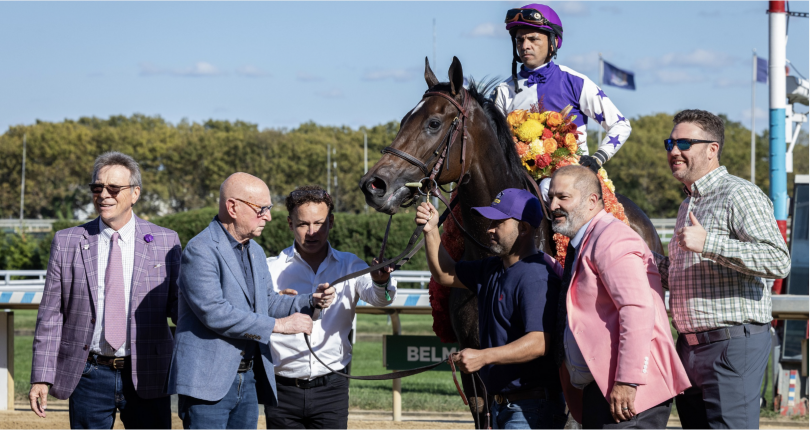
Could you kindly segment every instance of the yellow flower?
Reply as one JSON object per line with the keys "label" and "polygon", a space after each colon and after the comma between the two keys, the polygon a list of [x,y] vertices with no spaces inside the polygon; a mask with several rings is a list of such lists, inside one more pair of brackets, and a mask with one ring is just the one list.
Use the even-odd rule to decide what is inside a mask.
{"label": "yellow flower", "polygon": [[537,138],[530,143],[529,147],[530,151],[534,157],[545,154],[546,153],[544,149],[544,142]]}
{"label": "yellow flower", "polygon": [[549,111],[544,111],[546,112],[541,113],[539,119],[541,122],[545,124],[549,114]]}
{"label": "yellow flower", "polygon": [[539,113],[530,113],[528,117],[530,119],[534,119],[542,122],[542,115]]}
{"label": "yellow flower", "polygon": [[524,122],[528,117],[529,113],[525,110],[516,110],[512,112],[507,116],[507,122],[512,128],[516,128]]}
{"label": "yellow flower", "polygon": [[544,126],[537,120],[529,119],[524,122],[515,130],[515,134],[519,140],[526,142],[530,142],[541,136],[544,129]]}
{"label": "yellow flower", "polygon": [[615,187],[612,180],[608,179],[604,179],[604,182],[605,184],[611,192],[615,194]]}
{"label": "yellow flower", "polygon": [[598,172],[598,173],[601,178],[605,180],[608,180],[608,176],[606,170],[602,167],[601,166]]}

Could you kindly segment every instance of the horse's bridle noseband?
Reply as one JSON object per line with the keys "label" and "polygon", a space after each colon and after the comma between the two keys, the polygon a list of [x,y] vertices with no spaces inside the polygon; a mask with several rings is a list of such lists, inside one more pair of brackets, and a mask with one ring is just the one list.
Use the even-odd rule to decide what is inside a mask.
{"label": "horse's bridle noseband", "polygon": [[[417,189],[423,195],[434,193],[439,194],[436,179],[445,164],[445,170],[449,170],[449,161],[448,157],[452,146],[461,130],[461,172],[456,183],[460,184],[466,172],[466,151],[467,135],[466,122],[469,117],[468,113],[470,96],[465,88],[461,88],[462,104],[458,103],[453,97],[445,93],[427,90],[423,96],[423,100],[432,96],[443,97],[459,110],[459,115],[454,118],[447,133],[446,138],[441,140],[427,161],[423,162],[412,155],[405,152],[389,146],[382,149],[380,153],[394,155],[419,168],[425,176],[419,181],[426,190],[422,192],[422,186]],[[432,158],[439,156],[431,170],[427,164]],[[428,184],[424,184],[424,180],[428,180]]]}

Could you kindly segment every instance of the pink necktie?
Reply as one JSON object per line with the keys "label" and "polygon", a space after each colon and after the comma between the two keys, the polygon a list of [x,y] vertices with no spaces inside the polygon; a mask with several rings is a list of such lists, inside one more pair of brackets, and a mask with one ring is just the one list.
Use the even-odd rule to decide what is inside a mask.
{"label": "pink necktie", "polygon": [[113,349],[117,350],[126,342],[126,325],[127,317],[125,309],[125,292],[123,272],[123,265],[121,249],[118,244],[119,233],[115,231],[110,241],[110,253],[105,276],[105,305],[104,314],[105,322],[104,327],[106,340]]}

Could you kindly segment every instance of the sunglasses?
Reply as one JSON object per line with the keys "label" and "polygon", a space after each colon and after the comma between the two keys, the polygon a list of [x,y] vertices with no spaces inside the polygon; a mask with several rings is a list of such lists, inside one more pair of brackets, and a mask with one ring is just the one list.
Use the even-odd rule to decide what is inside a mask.
{"label": "sunglasses", "polygon": [[697,144],[708,143],[712,143],[716,141],[710,140],[688,139],[673,139],[669,138],[664,140],[666,150],[669,152],[677,145],[678,149],[681,151],[686,151],[690,149],[692,145]]}
{"label": "sunglasses", "polygon": [[234,198],[234,200],[236,200],[246,204],[252,207],[253,208],[258,210],[257,215],[259,217],[261,217],[270,212],[270,211],[274,205],[272,204],[271,204],[267,206],[263,206],[244,200],[238,198]]}
{"label": "sunglasses", "polygon": [[116,197],[122,190],[133,187],[132,185],[128,186],[97,184],[92,183],[88,184],[90,189],[93,194],[101,194],[106,187],[108,192],[112,197]]}
{"label": "sunglasses", "polygon": [[543,14],[535,9],[512,9],[508,11],[504,22],[509,23],[517,21],[541,25],[550,25],[550,23],[543,15]]}

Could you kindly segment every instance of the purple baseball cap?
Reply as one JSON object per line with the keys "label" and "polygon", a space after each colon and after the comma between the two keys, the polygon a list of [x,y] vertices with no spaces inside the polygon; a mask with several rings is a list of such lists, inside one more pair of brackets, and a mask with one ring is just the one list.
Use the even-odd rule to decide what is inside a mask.
{"label": "purple baseball cap", "polygon": [[473,207],[472,209],[487,219],[498,220],[513,218],[518,220],[527,222],[536,228],[540,226],[543,216],[541,205],[537,197],[525,190],[513,188],[509,188],[499,193],[493,201],[491,205],[487,207]]}

